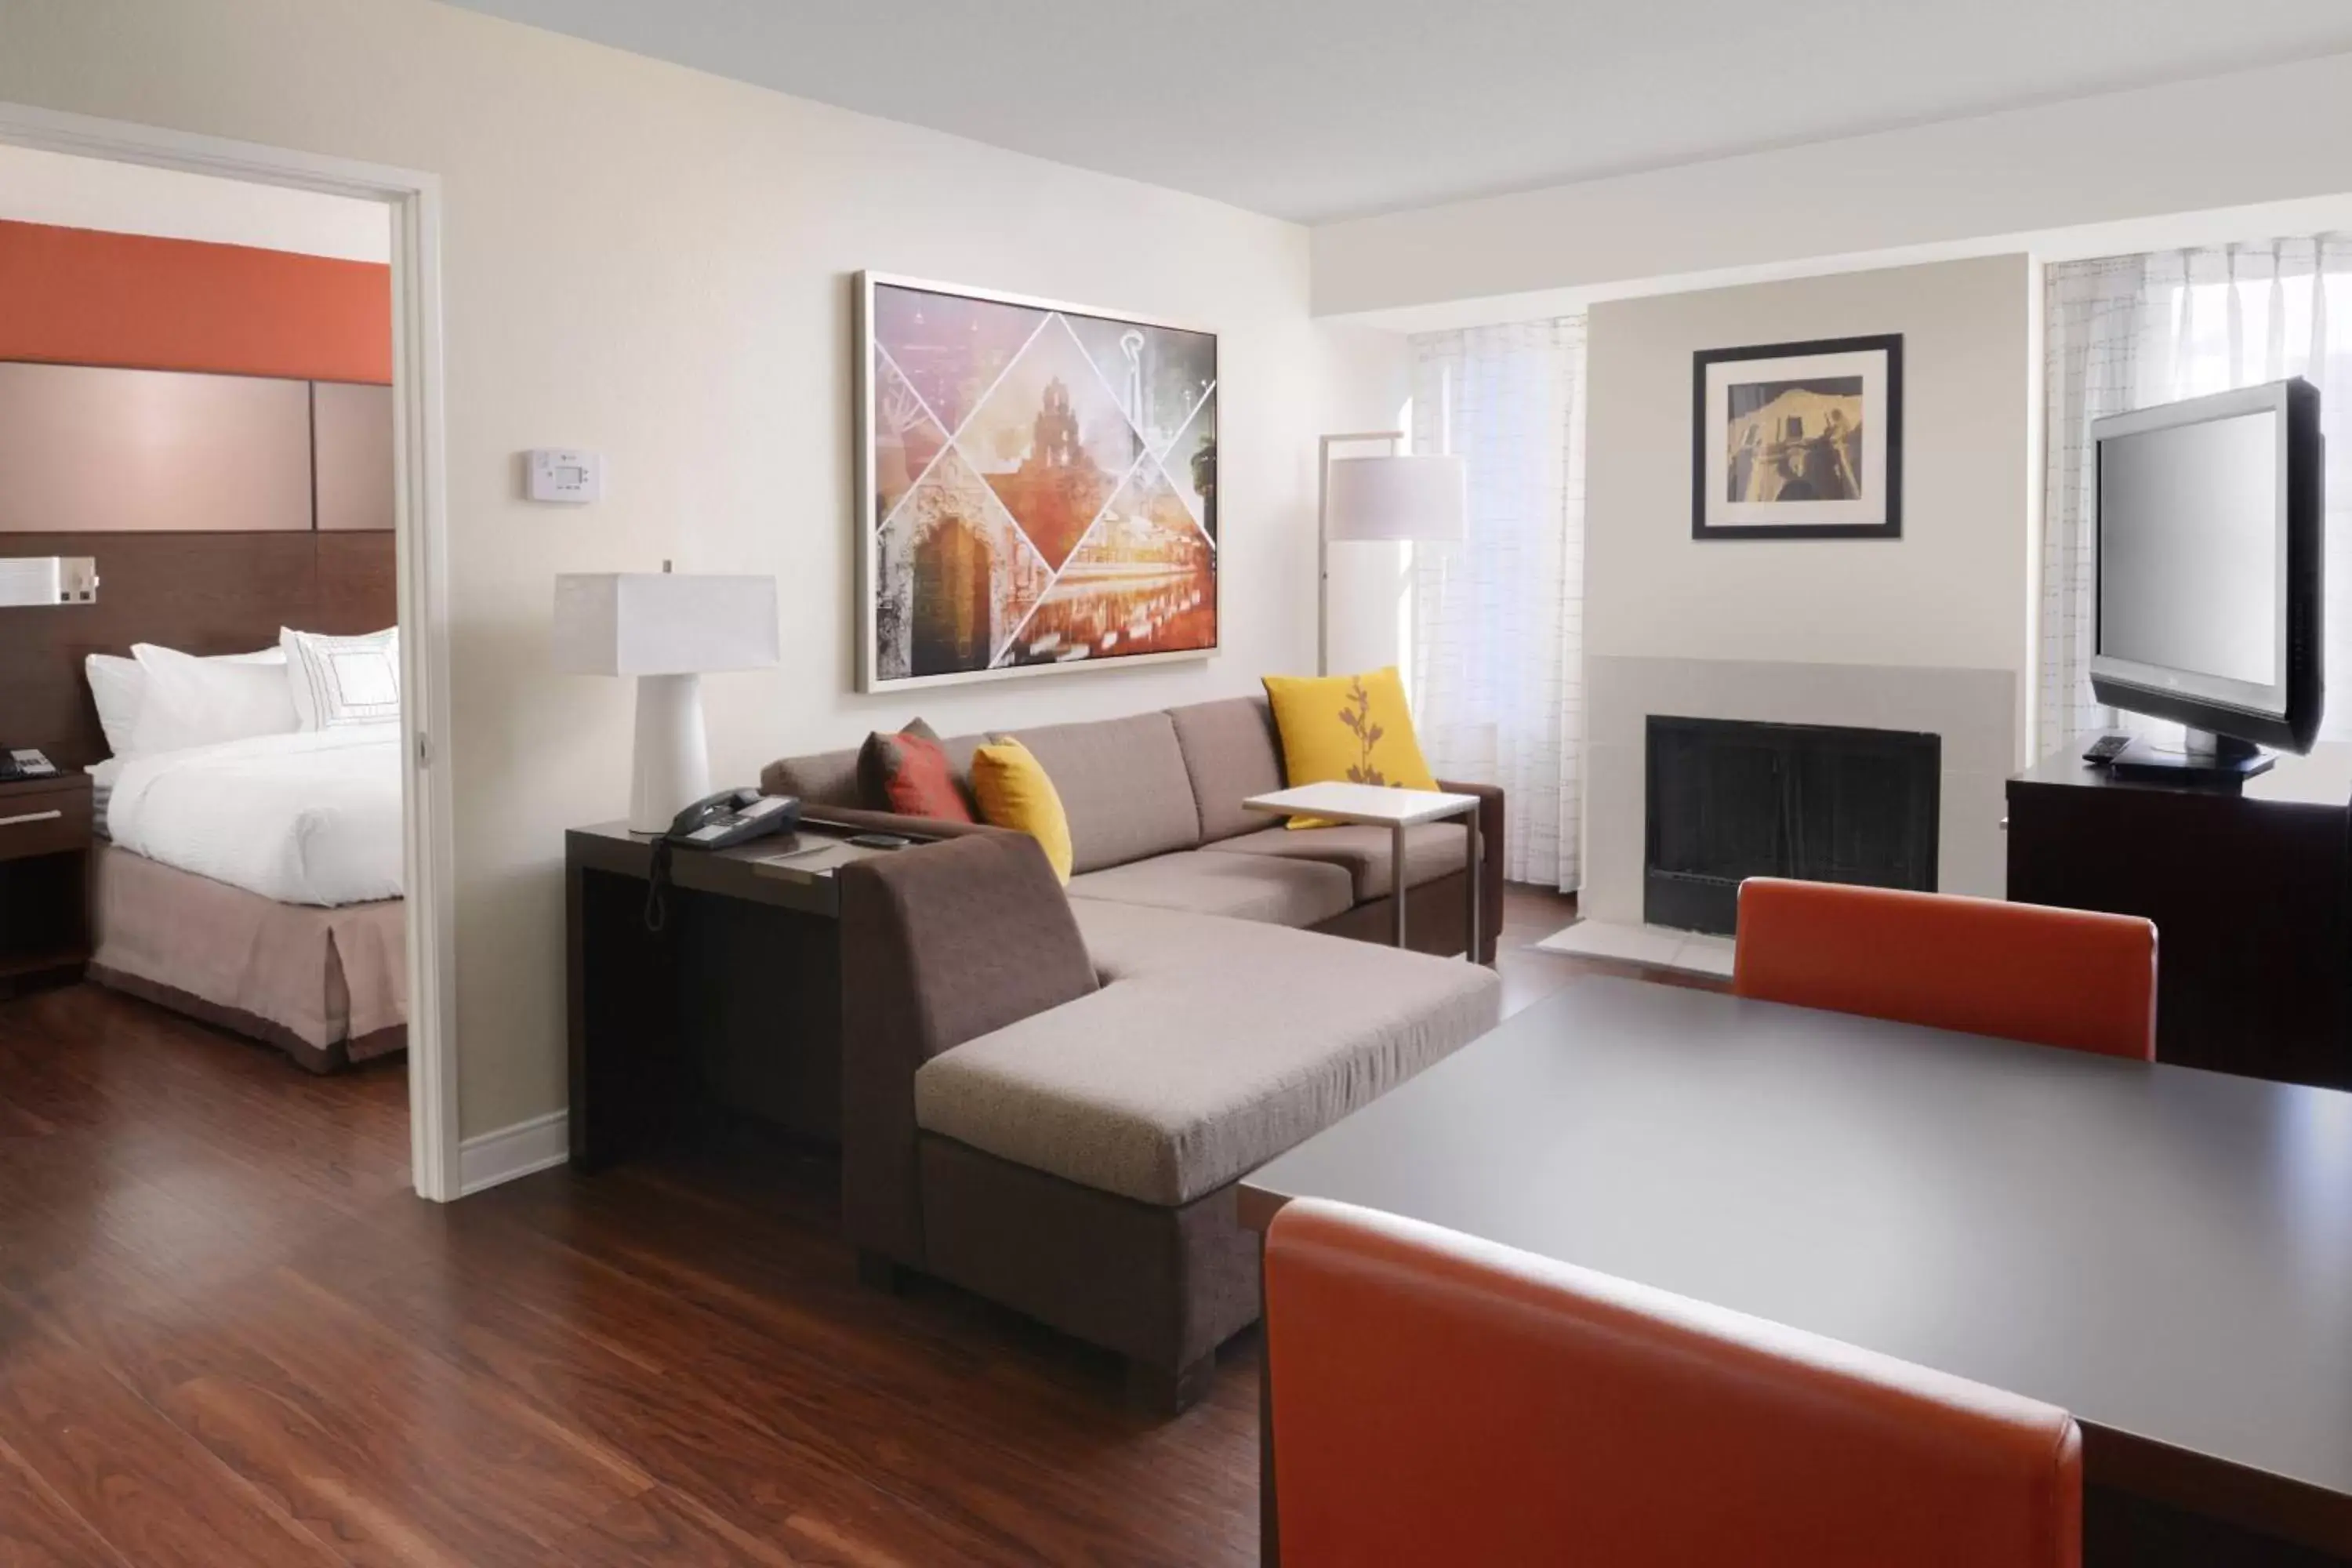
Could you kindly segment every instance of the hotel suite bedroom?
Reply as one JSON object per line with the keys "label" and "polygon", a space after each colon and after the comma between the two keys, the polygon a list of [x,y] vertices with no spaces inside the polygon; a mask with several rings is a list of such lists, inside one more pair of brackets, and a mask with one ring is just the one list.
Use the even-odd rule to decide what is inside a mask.
{"label": "hotel suite bedroom", "polygon": [[[157,1134],[213,1116],[226,1142],[258,1133],[278,1092],[385,1104],[384,1144],[404,1144],[400,1079],[406,1037],[388,216],[379,204],[26,149],[0,147],[0,556],[12,575],[0,614],[0,743],[16,754],[16,776],[0,784],[0,970],[11,993],[71,987],[31,1008],[89,997],[83,1026],[124,1044],[87,1058],[118,1093],[178,1084],[151,1106]],[[315,1078],[356,1071],[353,1083],[323,1088]]]}
{"label": "hotel suite bedroom", "polygon": [[1610,1568],[2307,1568],[2352,1563],[2352,12],[2338,0],[2011,0],[1778,9],[1722,0],[1200,0],[1181,7],[957,0],[0,0],[0,1563],[200,1568],[1586,1563]]}

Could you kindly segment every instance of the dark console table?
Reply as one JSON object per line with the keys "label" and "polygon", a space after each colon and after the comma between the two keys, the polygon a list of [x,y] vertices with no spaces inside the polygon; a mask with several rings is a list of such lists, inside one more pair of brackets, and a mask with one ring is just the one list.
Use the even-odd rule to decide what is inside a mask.
{"label": "dark console table", "polygon": [[2352,1089],[2352,745],[2323,744],[2306,757],[2285,756],[2234,791],[2121,780],[2080,761],[2086,734],[2008,782],[2008,896],[2014,900],[2145,916],[2158,927],[2158,1060],[2291,1082]]}
{"label": "dark console table", "polygon": [[679,849],[671,858],[667,923],[657,935],[645,921],[655,841],[614,822],[566,833],[571,1135],[572,1164],[586,1171],[614,1163],[714,1105],[748,1115],[815,1144],[837,1142],[840,1090],[840,963],[835,871],[844,863],[877,852],[846,843],[854,829],[808,822],[799,832],[712,853]]}

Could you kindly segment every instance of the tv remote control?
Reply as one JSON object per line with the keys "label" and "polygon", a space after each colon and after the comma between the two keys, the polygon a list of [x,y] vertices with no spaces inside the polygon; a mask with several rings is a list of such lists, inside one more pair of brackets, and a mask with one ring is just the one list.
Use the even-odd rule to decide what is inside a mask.
{"label": "tv remote control", "polygon": [[2118,733],[2103,735],[2090,745],[2083,754],[2084,760],[2095,765],[2107,765],[2133,743],[2130,735]]}

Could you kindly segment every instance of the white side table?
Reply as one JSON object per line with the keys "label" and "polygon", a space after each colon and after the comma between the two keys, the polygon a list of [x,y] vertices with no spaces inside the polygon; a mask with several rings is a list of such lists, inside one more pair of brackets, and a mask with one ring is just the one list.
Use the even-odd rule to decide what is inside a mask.
{"label": "white side table", "polygon": [[1475,963],[1480,951],[1481,849],[1477,796],[1348,783],[1326,783],[1303,785],[1246,798],[1243,804],[1246,809],[1276,815],[1304,815],[1354,824],[1390,826],[1391,833],[1394,946],[1406,946],[1406,829],[1412,826],[1455,817],[1464,818],[1466,826],[1467,916],[1467,960]]}

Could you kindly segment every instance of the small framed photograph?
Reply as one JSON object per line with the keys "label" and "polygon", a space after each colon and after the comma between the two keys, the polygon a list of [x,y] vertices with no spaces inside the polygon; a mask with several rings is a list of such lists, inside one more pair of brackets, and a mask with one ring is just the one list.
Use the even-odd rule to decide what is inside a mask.
{"label": "small framed photograph", "polygon": [[1697,539],[1899,538],[1901,533],[1902,336],[1888,335],[1701,351],[1694,355],[1693,538]]}

